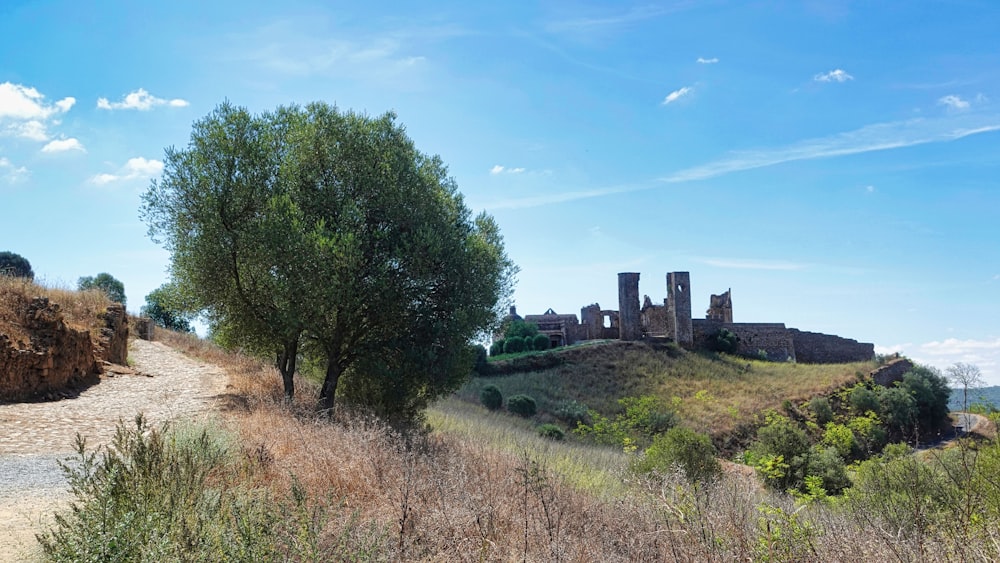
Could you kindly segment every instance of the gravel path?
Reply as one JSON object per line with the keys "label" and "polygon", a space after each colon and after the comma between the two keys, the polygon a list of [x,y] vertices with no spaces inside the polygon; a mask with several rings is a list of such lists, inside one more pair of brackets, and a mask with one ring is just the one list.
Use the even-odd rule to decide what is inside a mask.
{"label": "gravel path", "polygon": [[86,438],[89,447],[110,442],[120,418],[130,422],[140,411],[154,425],[164,421],[210,413],[216,406],[215,398],[225,391],[226,375],[220,368],[192,359],[160,343],[134,339],[130,345],[129,358],[135,373],[110,374],[75,398],[43,403],[0,404],[0,562],[37,560],[34,535],[50,521],[52,511],[68,502],[70,494],[58,462],[73,456],[75,439],[78,433]]}

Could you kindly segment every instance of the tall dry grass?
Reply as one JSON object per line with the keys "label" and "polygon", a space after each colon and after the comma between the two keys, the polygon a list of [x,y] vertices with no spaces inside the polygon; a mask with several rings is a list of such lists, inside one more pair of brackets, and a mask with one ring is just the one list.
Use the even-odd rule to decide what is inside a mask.
{"label": "tall dry grass", "polygon": [[[318,525],[319,553],[333,544],[341,554],[356,544],[359,560],[474,561],[844,561],[989,560],[998,554],[992,543],[1000,540],[996,531],[958,542],[944,534],[915,536],[887,527],[879,513],[851,513],[834,505],[798,506],[791,498],[763,490],[753,478],[730,473],[714,484],[691,486],[677,474],[639,478],[622,470],[621,454],[572,444],[546,445],[533,438],[531,429],[458,402],[447,401],[434,407],[427,418],[434,429],[426,434],[403,436],[377,421],[360,416],[343,416],[333,422],[309,413],[313,394],[290,406],[283,404],[278,374],[256,362],[220,351],[189,336],[174,337],[161,330],[163,341],[228,368],[234,389],[243,394],[245,408],[233,412],[231,422],[245,455],[261,468],[251,486],[267,488],[277,498],[299,486],[330,515]],[[308,382],[300,382],[300,395],[311,392]]]}
{"label": "tall dry grass", "polygon": [[90,331],[95,339],[104,325],[104,321],[100,316],[112,303],[105,293],[96,289],[81,291],[55,286],[51,287],[28,279],[0,276],[0,334],[6,334],[13,342],[30,343],[30,334],[24,329],[22,316],[33,299],[40,297],[48,298],[51,303],[57,304],[64,317],[64,322],[71,328]]}

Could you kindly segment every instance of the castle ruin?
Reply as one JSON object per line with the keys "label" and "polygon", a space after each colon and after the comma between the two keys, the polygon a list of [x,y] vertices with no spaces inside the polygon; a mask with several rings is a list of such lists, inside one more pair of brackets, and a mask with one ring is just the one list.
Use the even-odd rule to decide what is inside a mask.
{"label": "castle ruin", "polygon": [[[672,341],[686,348],[704,347],[712,337],[725,328],[738,336],[738,353],[750,356],[762,355],[773,361],[796,361],[806,363],[838,363],[871,360],[874,356],[874,345],[842,337],[787,328],[783,323],[734,323],[731,289],[720,295],[711,295],[705,319],[693,319],[689,272],[671,272],[666,275],[667,295],[662,304],[655,303],[646,295],[640,305],[638,285],[640,273],[618,273],[619,310],[605,310],[597,303],[582,307],[579,320],[575,314],[558,314],[550,308],[542,315],[526,315],[522,320],[537,324],[540,333],[547,335],[553,347],[567,345],[586,340],[605,339],[664,341]],[[510,318],[522,319],[512,306]]]}

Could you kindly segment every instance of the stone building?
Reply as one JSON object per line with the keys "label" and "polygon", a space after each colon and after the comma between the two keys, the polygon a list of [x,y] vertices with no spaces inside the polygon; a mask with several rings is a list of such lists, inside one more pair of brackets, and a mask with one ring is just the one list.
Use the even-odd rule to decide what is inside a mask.
{"label": "stone building", "polygon": [[[539,332],[548,335],[553,346],[569,345],[583,340],[604,339],[672,341],[688,348],[703,347],[723,327],[737,335],[739,342],[738,353],[755,356],[762,355],[774,361],[797,361],[805,363],[834,363],[871,360],[874,356],[874,345],[832,335],[802,331],[787,327],[782,323],[734,323],[731,289],[720,295],[711,295],[705,319],[693,319],[689,272],[671,272],[666,275],[667,296],[661,304],[656,304],[646,295],[640,307],[638,288],[640,273],[622,273],[618,275],[619,310],[603,310],[597,303],[582,307],[579,321],[575,314],[557,314],[551,308],[541,315],[526,315],[523,320],[538,324]],[[512,306],[509,318],[520,318]]]}

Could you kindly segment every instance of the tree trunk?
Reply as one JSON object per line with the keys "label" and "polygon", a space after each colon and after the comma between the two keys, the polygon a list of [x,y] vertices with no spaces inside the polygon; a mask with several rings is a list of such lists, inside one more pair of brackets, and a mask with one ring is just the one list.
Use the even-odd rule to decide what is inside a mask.
{"label": "tree trunk", "polygon": [[286,343],[282,351],[278,354],[277,365],[282,378],[285,398],[285,402],[290,404],[294,397],[294,375],[297,359],[297,354],[298,340]]}
{"label": "tree trunk", "polygon": [[332,415],[334,407],[336,391],[340,377],[343,371],[338,360],[332,358],[328,360],[326,373],[319,397],[321,409],[329,415]]}

